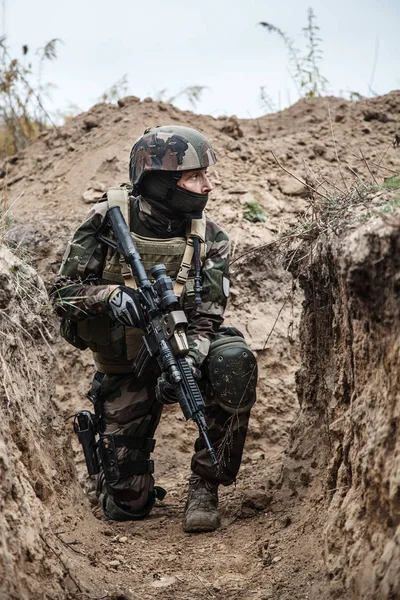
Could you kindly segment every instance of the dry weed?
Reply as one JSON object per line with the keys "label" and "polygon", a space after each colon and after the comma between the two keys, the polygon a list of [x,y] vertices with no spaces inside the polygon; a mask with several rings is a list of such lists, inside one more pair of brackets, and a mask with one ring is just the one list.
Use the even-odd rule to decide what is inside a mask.
{"label": "dry weed", "polygon": [[[49,303],[44,285],[35,271],[28,263],[5,246],[0,233],[0,284],[1,288],[0,301],[0,400],[6,409],[16,414],[27,416],[31,422],[39,424],[41,397],[46,391],[44,384],[46,378],[40,354],[44,341],[50,350],[49,340],[52,341]],[[0,222],[0,232],[5,231],[4,214]]]}

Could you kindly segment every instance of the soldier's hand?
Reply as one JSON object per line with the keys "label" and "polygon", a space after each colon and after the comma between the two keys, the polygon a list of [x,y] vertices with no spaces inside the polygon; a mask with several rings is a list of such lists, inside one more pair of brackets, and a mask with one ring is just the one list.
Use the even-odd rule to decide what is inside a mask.
{"label": "soldier's hand", "polygon": [[186,360],[191,368],[193,375],[195,380],[199,380],[202,378],[202,374],[200,369],[194,365],[194,359],[190,356],[186,356]]}
{"label": "soldier's hand", "polygon": [[112,290],[108,298],[108,305],[113,316],[117,321],[126,326],[131,327],[142,328],[143,326],[141,315],[141,309],[139,301],[139,295],[137,291],[126,286],[119,286]]}
{"label": "soldier's hand", "polygon": [[170,382],[168,380],[166,374],[162,373],[158,379],[155,391],[156,395],[156,399],[163,404],[173,404],[178,402],[174,389]]}

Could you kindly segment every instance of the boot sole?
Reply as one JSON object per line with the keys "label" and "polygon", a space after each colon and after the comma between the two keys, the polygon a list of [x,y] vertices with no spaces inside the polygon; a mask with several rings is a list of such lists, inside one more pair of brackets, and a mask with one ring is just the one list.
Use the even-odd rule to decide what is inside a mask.
{"label": "boot sole", "polygon": [[184,522],[183,527],[184,532],[189,533],[194,533],[207,532],[214,531],[220,527],[220,520],[214,523],[210,522],[206,523],[201,520],[194,520],[189,523]]}

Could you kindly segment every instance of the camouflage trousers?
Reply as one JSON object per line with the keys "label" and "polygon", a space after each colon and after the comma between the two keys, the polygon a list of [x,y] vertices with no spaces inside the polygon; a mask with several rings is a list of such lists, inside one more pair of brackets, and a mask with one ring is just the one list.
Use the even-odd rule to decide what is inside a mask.
{"label": "camouflage trousers", "polygon": [[[163,405],[156,400],[155,395],[156,376],[145,385],[139,385],[132,375],[114,375],[106,374],[102,380],[99,398],[102,413],[103,433],[115,436],[128,436],[133,439],[153,438],[163,410]],[[218,405],[209,400],[205,395],[206,412],[205,416],[209,429],[209,437],[217,453],[220,463],[218,470],[211,466],[208,455],[201,438],[196,439],[190,467],[194,473],[211,482],[226,485],[232,484],[235,480],[240,467],[247,430],[250,412],[234,415],[228,413]],[[154,483],[154,478],[151,472],[146,472],[123,477],[112,483],[103,477],[102,505],[105,512],[110,518],[142,518],[148,514],[154,504],[157,493]],[[126,447],[117,445],[118,467],[129,470],[134,464],[143,463],[150,458],[150,451]],[[113,505],[123,508],[127,515],[113,516]]]}

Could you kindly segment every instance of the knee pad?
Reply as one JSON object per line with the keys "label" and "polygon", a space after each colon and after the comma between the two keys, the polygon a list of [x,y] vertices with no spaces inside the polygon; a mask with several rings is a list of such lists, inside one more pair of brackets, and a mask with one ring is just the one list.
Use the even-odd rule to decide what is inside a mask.
{"label": "knee pad", "polygon": [[110,519],[119,521],[138,520],[145,518],[151,511],[155,503],[156,495],[154,494],[149,498],[145,506],[141,510],[135,511],[130,511],[128,507],[119,505],[109,493],[105,492],[100,495],[99,502],[103,509],[105,515]]}
{"label": "knee pad", "polygon": [[105,515],[110,519],[119,521],[136,520],[142,519],[148,516],[154,506],[157,499],[162,501],[167,493],[166,490],[158,486],[154,486],[152,493],[150,494],[144,507],[140,510],[131,511],[128,506],[119,504],[104,488],[99,498],[99,503],[102,507]]}
{"label": "knee pad", "polygon": [[227,412],[231,414],[238,414],[250,411],[256,397],[255,393],[258,375],[256,358],[239,331],[230,328],[218,335],[211,344],[208,356],[205,362],[205,374],[208,381],[208,390],[213,400]]}

